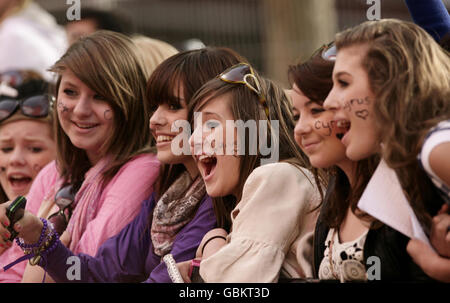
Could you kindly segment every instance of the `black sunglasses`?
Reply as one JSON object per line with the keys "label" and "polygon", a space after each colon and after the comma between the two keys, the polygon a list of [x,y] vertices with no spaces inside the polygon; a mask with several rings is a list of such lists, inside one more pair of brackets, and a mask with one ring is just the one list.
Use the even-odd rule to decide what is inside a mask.
{"label": "black sunglasses", "polygon": [[0,97],[0,122],[4,121],[10,117],[20,108],[25,116],[36,118],[40,118],[45,117],[49,114],[55,100],[54,96],[46,94],[37,95],[23,99],[14,99],[7,97]]}
{"label": "black sunglasses", "polygon": [[60,235],[64,232],[72,215],[72,213],[74,206],[73,204],[75,199],[75,193],[71,184],[69,184],[64,186],[56,193],[55,198],[55,203],[60,210],[53,214],[48,217],[48,221],[52,223],[54,228],[56,232]]}

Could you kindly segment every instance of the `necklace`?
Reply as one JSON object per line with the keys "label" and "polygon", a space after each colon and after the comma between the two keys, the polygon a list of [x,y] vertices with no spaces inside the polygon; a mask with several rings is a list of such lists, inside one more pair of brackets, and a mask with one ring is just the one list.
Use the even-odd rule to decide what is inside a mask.
{"label": "necklace", "polygon": [[331,239],[329,247],[329,257],[330,269],[333,276],[336,280],[340,280],[337,274],[335,273],[333,264],[332,260],[333,250],[334,238],[336,233],[336,229],[333,229],[333,233]]}

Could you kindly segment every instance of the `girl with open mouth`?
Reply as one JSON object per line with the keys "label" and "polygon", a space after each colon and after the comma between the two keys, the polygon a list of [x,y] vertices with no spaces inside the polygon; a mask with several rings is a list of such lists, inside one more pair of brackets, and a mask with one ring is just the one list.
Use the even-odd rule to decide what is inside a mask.
{"label": "girl with open mouth", "polygon": [[[1,91],[0,97],[0,203],[14,200],[18,195],[27,196],[33,182],[42,168],[56,158],[56,146],[53,134],[53,124],[51,104],[53,97],[47,94],[48,84],[40,75],[33,71],[25,70],[20,70],[0,74],[0,80],[4,81],[3,85],[9,83],[8,78],[18,80],[10,83],[14,94],[9,95],[7,91]],[[8,247],[0,247],[1,254]]]}
{"label": "girl with open mouth", "polygon": [[[212,196],[219,227],[207,233],[199,247],[196,261],[184,262],[177,265],[185,281],[190,281],[189,271],[201,259],[199,274],[205,282],[276,282],[282,277],[306,277],[311,269],[309,259],[297,259],[295,255],[302,255],[302,250],[307,248],[304,243],[312,231],[316,217],[313,211],[318,201],[318,191],[312,176],[304,167],[303,155],[294,141],[292,136],[294,125],[289,101],[283,90],[268,80],[262,78],[255,73],[250,65],[242,63],[227,70],[203,86],[195,95],[191,112],[200,112],[204,124],[197,122],[190,140],[194,157],[205,183],[208,194]],[[268,131],[264,134],[259,125],[256,131],[263,134],[259,139],[279,146],[279,158],[273,163],[261,165],[262,156],[260,148],[256,153],[251,153],[250,136],[226,127],[226,121],[255,121],[257,126],[261,120],[268,125]],[[279,123],[279,134],[274,129],[275,121]],[[234,141],[224,139],[231,135],[235,137]],[[257,142],[257,146],[261,147],[261,142]],[[272,152],[277,149],[272,145]]]}
{"label": "girl with open mouth", "polygon": [[430,241],[440,256],[419,240],[403,241],[403,250],[407,249],[417,264],[432,278],[450,282],[450,245],[448,234],[450,219],[448,214],[450,177],[449,143],[450,95],[450,61],[446,52],[422,29],[413,23],[391,19],[375,22],[367,22],[336,35],[336,44],[338,51],[333,77],[334,86],[323,106],[334,111],[336,120],[344,120],[349,122],[347,131],[342,140],[346,147],[346,155],[353,160],[362,160],[374,154],[380,155],[387,165],[394,170],[401,184],[401,188]]}
{"label": "girl with open mouth", "polygon": [[[368,275],[371,256],[378,256],[381,260],[379,276],[382,281],[405,280],[416,280],[424,278],[425,274],[419,270],[415,272],[409,270],[414,264],[404,248],[407,238],[403,235],[358,209],[357,204],[379,161],[377,154],[355,162],[346,156],[346,147],[341,140],[342,134],[347,132],[347,126],[334,122],[334,111],[325,109],[323,104],[333,86],[332,74],[335,61],[327,56],[333,49],[336,54],[334,43],[322,48],[306,62],[290,67],[288,73],[292,86],[291,94],[296,122],[295,139],[308,157],[312,166],[327,174],[327,194],[321,204],[320,214],[315,228],[314,241],[314,278],[322,280],[334,280],[342,282],[373,280],[373,275]],[[312,171],[317,175],[319,171]]]}

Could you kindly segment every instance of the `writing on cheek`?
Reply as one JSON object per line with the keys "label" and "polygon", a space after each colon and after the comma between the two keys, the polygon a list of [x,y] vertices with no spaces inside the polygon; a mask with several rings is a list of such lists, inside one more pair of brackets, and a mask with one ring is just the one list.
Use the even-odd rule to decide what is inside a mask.
{"label": "writing on cheek", "polygon": [[57,106],[61,113],[68,112],[69,109],[68,108],[63,102],[58,102],[58,105]]}
{"label": "writing on cheek", "polygon": [[332,130],[334,126],[335,121],[334,120],[328,121],[325,122],[320,120],[316,120],[314,126],[316,130],[324,129],[328,129],[328,134],[325,135],[329,136],[332,134]]}
{"label": "writing on cheek", "polygon": [[36,164],[33,166],[33,170],[36,172],[39,172],[42,168],[40,165]]}
{"label": "writing on cheek", "polygon": [[105,110],[104,115],[104,119],[107,120],[111,120],[113,115],[111,110],[107,109],[109,110]]}
{"label": "writing on cheek", "polygon": [[366,119],[369,115],[369,111],[366,109],[362,109],[356,108],[355,110],[355,106],[359,106],[361,105],[368,106],[371,102],[370,98],[367,96],[364,98],[354,98],[344,103],[344,110],[351,112],[353,108],[355,116],[361,119],[366,120]]}

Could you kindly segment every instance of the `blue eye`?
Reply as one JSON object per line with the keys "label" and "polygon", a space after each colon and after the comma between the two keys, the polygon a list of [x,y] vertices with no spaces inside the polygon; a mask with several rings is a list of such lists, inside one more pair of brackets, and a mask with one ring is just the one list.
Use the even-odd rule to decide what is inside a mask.
{"label": "blue eye", "polygon": [[219,126],[219,123],[214,121],[207,121],[206,124],[207,127],[211,129],[213,129]]}

